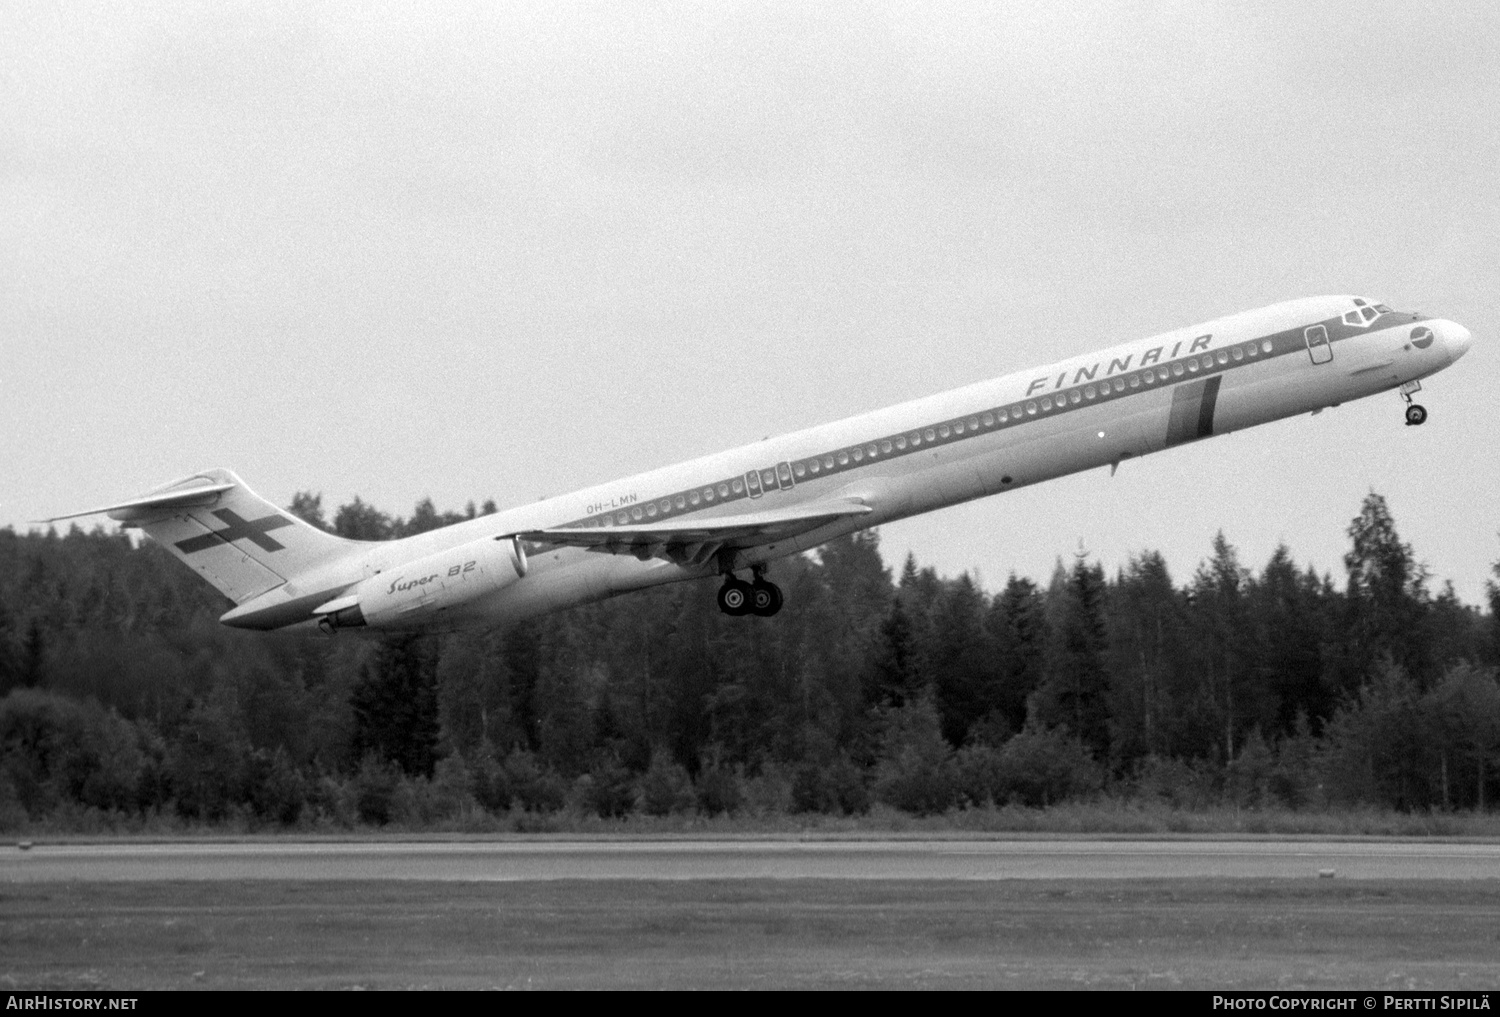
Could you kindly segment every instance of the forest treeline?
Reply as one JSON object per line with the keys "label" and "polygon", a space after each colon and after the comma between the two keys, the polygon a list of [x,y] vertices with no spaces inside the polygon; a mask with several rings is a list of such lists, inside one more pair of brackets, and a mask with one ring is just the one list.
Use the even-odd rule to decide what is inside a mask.
{"label": "forest treeline", "polygon": [[[1447,584],[1439,591],[1373,492],[1350,524],[1341,581],[1298,567],[1285,546],[1253,570],[1221,534],[1193,575],[1176,581],[1159,552],[1143,551],[1112,576],[1082,553],[1063,562],[1044,585],[1014,575],[992,596],[966,574],[947,579],[909,559],[893,573],[869,531],[774,566],[788,605],[776,618],[727,618],[715,607],[715,579],[657,588],[491,632],[396,638],[243,633],[216,623],[229,604],[158,546],[99,529],[0,535],[0,827],[126,828],[157,822],[316,827],[525,824],[564,811],[593,815],[862,813],[878,802],[915,814],[1100,798],[1198,808],[1492,810],[1500,787],[1500,581],[1488,584],[1488,612],[1461,603]],[[289,508],[315,525],[358,539],[391,539],[493,511],[493,504],[444,514],[424,500],[409,519],[393,518],[356,498],[326,519],[319,496],[301,493]]]}

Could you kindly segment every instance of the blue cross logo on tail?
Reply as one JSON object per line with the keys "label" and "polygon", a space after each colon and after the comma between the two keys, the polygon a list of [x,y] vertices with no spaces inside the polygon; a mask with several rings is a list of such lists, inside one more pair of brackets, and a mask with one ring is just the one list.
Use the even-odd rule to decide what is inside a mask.
{"label": "blue cross logo on tail", "polygon": [[268,531],[294,524],[291,519],[276,513],[253,520],[245,520],[231,509],[215,510],[212,514],[227,524],[226,528],[177,542],[174,546],[184,554],[190,554],[240,539],[248,539],[263,550],[272,552],[284,549],[284,545],[267,535]]}

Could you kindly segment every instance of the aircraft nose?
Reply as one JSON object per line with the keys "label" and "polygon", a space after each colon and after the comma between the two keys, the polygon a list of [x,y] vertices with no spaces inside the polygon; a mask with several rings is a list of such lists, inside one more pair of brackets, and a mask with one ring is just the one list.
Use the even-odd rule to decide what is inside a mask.
{"label": "aircraft nose", "polygon": [[1455,361],[1467,352],[1472,344],[1472,334],[1470,330],[1454,322],[1445,322],[1444,337],[1450,363]]}

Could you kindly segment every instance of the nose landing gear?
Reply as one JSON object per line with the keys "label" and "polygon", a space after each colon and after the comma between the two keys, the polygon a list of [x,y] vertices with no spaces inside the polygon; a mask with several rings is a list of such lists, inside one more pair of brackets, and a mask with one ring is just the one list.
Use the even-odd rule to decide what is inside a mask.
{"label": "nose landing gear", "polygon": [[735,578],[732,573],[726,574],[725,580],[717,595],[718,606],[725,615],[735,616],[753,614],[763,617],[769,617],[778,613],[785,601],[779,586],[765,579],[763,567],[754,567],[754,583],[746,583]]}
{"label": "nose landing gear", "polygon": [[1413,381],[1401,386],[1400,393],[1407,405],[1405,412],[1405,421],[1408,426],[1418,426],[1425,422],[1428,414],[1425,408],[1419,404],[1415,404],[1412,399],[1412,395],[1421,389],[1420,381]]}

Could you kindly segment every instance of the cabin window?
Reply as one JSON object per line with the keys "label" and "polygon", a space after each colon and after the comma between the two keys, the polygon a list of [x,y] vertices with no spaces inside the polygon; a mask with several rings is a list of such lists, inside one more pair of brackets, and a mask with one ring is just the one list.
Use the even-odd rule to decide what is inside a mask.
{"label": "cabin window", "polygon": [[968,428],[972,431],[978,429],[979,423],[977,418],[972,417],[968,419],[967,424]]}
{"label": "cabin window", "polygon": [[1244,350],[1240,347],[1234,347],[1231,352],[1232,357],[1237,362],[1244,360]]}
{"label": "cabin window", "polygon": [[929,442],[936,440],[936,434],[933,428],[928,428],[925,432],[925,439]]}
{"label": "cabin window", "polygon": [[1180,362],[1179,362],[1172,365],[1171,372],[1174,376],[1181,377],[1184,373],[1184,365]]}
{"label": "cabin window", "polygon": [[824,456],[823,465],[825,469],[832,470],[835,465],[835,460],[833,455]]}
{"label": "cabin window", "polygon": [[878,453],[878,446],[874,443],[872,443],[866,447],[866,454],[871,458],[875,458]]}
{"label": "cabin window", "polygon": [[1034,401],[1029,401],[1026,405],[1026,413],[1029,415],[1035,415],[1037,412],[1037,403]]}
{"label": "cabin window", "polygon": [[686,508],[686,498],[682,495],[677,495],[675,498],[676,507],[680,510]]}
{"label": "cabin window", "polygon": [[794,464],[793,468],[795,476],[800,479],[806,474],[806,468],[804,464],[799,462]]}
{"label": "cabin window", "polygon": [[736,494],[740,494],[744,492],[745,486],[743,480],[736,478],[731,484],[732,491]]}
{"label": "cabin window", "polygon": [[1096,389],[1094,385],[1088,385],[1084,391],[1084,395],[1086,398],[1091,400],[1096,398]]}
{"label": "cabin window", "polygon": [[651,503],[646,506],[646,516],[653,518],[657,515],[657,507],[655,503]]}
{"label": "cabin window", "polygon": [[701,502],[702,498],[700,493],[695,490],[689,494],[689,501],[692,506],[698,506]]}
{"label": "cabin window", "polygon": [[880,443],[880,449],[882,453],[889,454],[892,450],[892,442],[889,440],[882,440]]}
{"label": "cabin window", "polygon": [[[1189,372],[1196,373],[1199,369],[1199,363],[1197,359],[1193,358],[1187,362],[1186,367]],[[1175,373],[1180,374],[1182,373],[1180,367]]]}
{"label": "cabin window", "polygon": [[643,510],[639,507],[631,509],[631,518],[637,521],[641,520],[643,516]]}
{"label": "cabin window", "polygon": [[939,425],[938,432],[939,437],[945,439],[949,437],[951,433],[950,427],[947,424]]}
{"label": "cabin window", "polygon": [[1050,397],[1044,397],[1040,403],[1042,411],[1050,411],[1052,407],[1052,402]]}
{"label": "cabin window", "polygon": [[[718,487],[719,493],[721,497],[728,497],[730,493],[730,485],[725,483],[720,483]],[[738,480],[734,486],[734,490],[738,493],[742,486]]]}
{"label": "cabin window", "polygon": [[808,461],[808,470],[813,474],[819,473],[820,469],[820,463],[816,458]]}
{"label": "cabin window", "polygon": [[848,465],[849,461],[849,456],[847,452],[840,451],[837,455],[837,461],[840,466]]}
{"label": "cabin window", "polygon": [[905,436],[898,436],[895,440],[895,447],[899,450],[904,450],[907,446],[907,440]]}
{"label": "cabin window", "polygon": [[1140,387],[1140,377],[1137,375],[1131,375],[1128,381],[1129,385],[1132,389]]}
{"label": "cabin window", "polygon": [[[1075,404],[1080,403],[1082,398],[1080,390],[1074,389],[1069,395],[1069,400]],[[1061,400],[1059,400],[1059,405],[1061,405]]]}
{"label": "cabin window", "polygon": [[1261,351],[1267,354],[1272,353],[1274,348],[1272,340],[1266,339],[1261,344]]}
{"label": "cabin window", "polygon": [[852,451],[852,457],[854,462],[859,463],[864,457],[863,452],[861,448],[856,447]]}
{"label": "cabin window", "polygon": [[705,501],[711,503],[715,497],[714,489],[710,487],[705,489],[703,493]]}
{"label": "cabin window", "polygon": [[965,429],[965,422],[961,420],[955,422],[953,426],[954,433],[959,434],[963,434]]}
{"label": "cabin window", "polygon": [[625,525],[629,520],[628,513],[622,511],[617,514],[615,522],[619,525]]}
{"label": "cabin window", "polygon": [[[991,427],[995,424],[996,420],[995,416],[991,412],[986,412],[982,417],[983,426],[987,428]],[[1002,415],[1001,419],[1003,419],[1003,410]]]}

